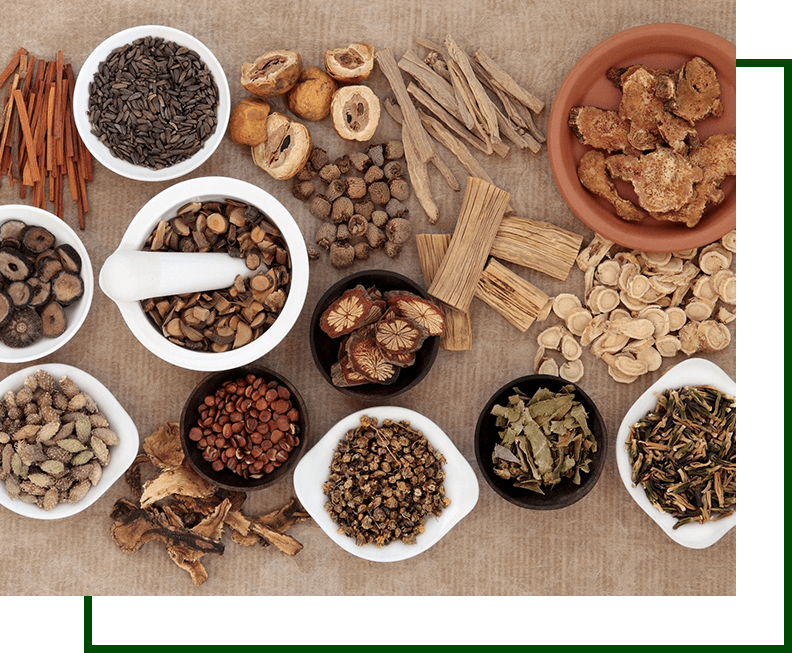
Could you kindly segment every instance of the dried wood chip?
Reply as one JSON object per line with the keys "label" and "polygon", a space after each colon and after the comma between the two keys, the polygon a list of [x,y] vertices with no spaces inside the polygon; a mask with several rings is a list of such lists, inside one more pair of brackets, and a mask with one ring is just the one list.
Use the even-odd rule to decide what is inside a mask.
{"label": "dried wood chip", "polygon": [[493,308],[520,330],[524,332],[529,328],[547,302],[549,298],[545,293],[500,263],[495,259],[491,259],[481,275],[475,295]]}

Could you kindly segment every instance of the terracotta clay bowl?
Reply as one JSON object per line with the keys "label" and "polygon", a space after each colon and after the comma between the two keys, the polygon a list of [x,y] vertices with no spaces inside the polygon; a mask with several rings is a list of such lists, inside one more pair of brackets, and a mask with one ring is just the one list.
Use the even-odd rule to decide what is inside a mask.
{"label": "terracotta clay bowl", "polygon": [[[502,386],[487,402],[481,412],[475,429],[474,446],[477,462],[486,481],[495,492],[511,503],[523,508],[539,510],[549,510],[565,508],[582,499],[593,489],[600,477],[607,457],[607,434],[603,419],[592,399],[577,385],[556,376],[538,374],[521,377]],[[527,489],[514,487],[512,481],[501,478],[494,473],[491,456],[495,445],[500,442],[496,418],[490,413],[495,404],[506,405],[515,387],[530,397],[542,387],[556,393],[566,385],[573,385],[575,397],[584,407],[588,417],[588,425],[597,442],[597,448],[590,466],[590,472],[581,475],[581,483],[577,486],[569,479],[564,479],[554,487],[541,494]]]}
{"label": "terracotta clay bowl", "polygon": [[320,328],[320,318],[326,309],[347,290],[360,284],[367,288],[374,286],[380,291],[402,290],[411,292],[427,300],[431,299],[419,285],[407,277],[389,270],[366,270],[349,275],[331,286],[319,300],[312,315],[309,331],[312,354],[316,365],[325,380],[343,394],[356,399],[366,401],[379,401],[396,396],[416,386],[428,373],[436,358],[440,343],[439,336],[428,337],[416,354],[416,361],[412,366],[401,368],[399,375],[395,381],[386,385],[371,383],[350,387],[338,387],[332,384],[331,369],[332,365],[337,362],[340,339],[332,339]]}
{"label": "terracotta clay bowl", "polygon": [[[270,369],[259,365],[248,365],[243,367],[214,373],[204,378],[192,392],[182,410],[180,421],[180,438],[183,451],[190,466],[199,476],[225,490],[247,492],[262,489],[290,474],[300,457],[307,448],[307,441],[309,424],[307,408],[300,394],[290,381],[281,375]],[[188,436],[190,429],[198,424],[198,410],[207,395],[212,394],[228,381],[243,378],[250,374],[261,378],[266,382],[275,381],[288,388],[291,394],[290,401],[299,412],[296,435],[300,438],[299,444],[292,449],[286,462],[269,474],[265,474],[260,478],[245,478],[226,468],[216,472],[203,457],[202,452]]]}
{"label": "terracotta clay bowl", "polygon": [[[549,117],[547,143],[550,166],[559,191],[576,216],[594,231],[623,246],[646,251],[678,251],[711,243],[736,227],[736,177],[728,176],[721,186],[726,196],[722,203],[707,210],[699,223],[693,229],[681,224],[647,218],[638,223],[624,221],[616,215],[611,204],[589,192],[580,182],[577,175],[577,166],[584,153],[591,148],[580,143],[568,125],[569,110],[574,107],[591,105],[604,109],[617,109],[622,94],[605,76],[610,68],[642,63],[655,68],[676,69],[694,56],[701,56],[713,65],[720,81],[724,111],[720,118],[709,117],[695,124],[702,141],[715,133],[734,133],[736,129],[736,50],[734,45],[719,36],[695,27],[675,24],[650,24],[626,30],[604,41],[585,54],[569,72],[557,92]],[[628,199],[637,200],[630,183],[617,180],[616,185],[620,195]]]}

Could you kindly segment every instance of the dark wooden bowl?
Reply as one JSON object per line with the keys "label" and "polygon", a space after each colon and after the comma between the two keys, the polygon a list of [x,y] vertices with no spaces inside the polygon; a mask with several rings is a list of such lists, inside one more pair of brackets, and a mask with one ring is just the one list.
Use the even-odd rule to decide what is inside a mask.
{"label": "dark wooden bowl", "polygon": [[[266,367],[255,365],[248,365],[239,368],[217,372],[206,377],[192,392],[182,410],[180,421],[180,435],[181,445],[190,466],[199,476],[219,487],[227,490],[247,492],[261,489],[272,484],[290,473],[307,447],[309,421],[305,403],[296,388],[283,376]],[[206,396],[213,393],[227,381],[244,377],[253,373],[267,382],[274,380],[288,388],[291,394],[290,400],[299,412],[299,418],[297,423],[300,442],[290,453],[286,462],[272,472],[257,479],[251,478],[246,479],[226,468],[218,472],[212,469],[211,464],[204,459],[196,444],[187,437],[189,431],[198,422],[198,408]]]}
{"label": "dark wooden bowl", "polygon": [[[560,509],[579,501],[591,491],[599,479],[605,463],[607,448],[607,435],[603,419],[591,398],[577,385],[556,376],[544,375],[532,375],[519,378],[504,385],[488,401],[481,412],[476,426],[474,447],[478,464],[486,480],[495,492],[508,501],[523,508],[542,510]],[[526,489],[514,487],[511,481],[501,478],[494,473],[491,457],[494,445],[500,442],[496,419],[490,412],[495,404],[506,405],[515,387],[530,396],[543,387],[555,393],[568,384],[575,387],[575,397],[584,407],[588,416],[588,423],[598,445],[591,464],[589,473],[583,474],[580,485],[575,485],[571,479],[565,478],[553,488],[545,491],[544,495]]]}
{"label": "dark wooden bowl", "polygon": [[359,284],[367,288],[374,286],[381,292],[396,290],[402,290],[412,292],[425,299],[431,299],[419,285],[404,275],[386,270],[367,270],[351,274],[331,286],[318,301],[312,316],[310,326],[310,341],[312,354],[316,365],[325,380],[340,392],[350,397],[364,401],[379,402],[402,393],[414,387],[427,375],[436,358],[440,343],[439,335],[427,338],[416,354],[416,361],[412,366],[401,369],[398,378],[392,383],[386,385],[371,383],[357,386],[340,388],[332,384],[331,366],[338,361],[339,339],[330,338],[320,327],[320,318],[326,309],[347,290],[353,288]]}

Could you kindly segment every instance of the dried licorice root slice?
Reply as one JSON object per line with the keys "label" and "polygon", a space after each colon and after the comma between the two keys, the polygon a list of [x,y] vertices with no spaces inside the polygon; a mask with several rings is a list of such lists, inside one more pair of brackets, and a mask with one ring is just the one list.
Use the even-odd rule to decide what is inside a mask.
{"label": "dried licorice root slice", "polygon": [[0,340],[9,347],[16,348],[23,348],[32,344],[38,340],[42,333],[42,322],[40,317],[34,309],[28,308],[15,310],[9,320],[2,330],[0,330]]}
{"label": "dried licorice root slice", "polygon": [[54,300],[64,306],[70,305],[82,297],[84,292],[84,284],[82,278],[76,273],[66,270],[62,270],[56,274],[52,281],[51,286],[52,296]]}

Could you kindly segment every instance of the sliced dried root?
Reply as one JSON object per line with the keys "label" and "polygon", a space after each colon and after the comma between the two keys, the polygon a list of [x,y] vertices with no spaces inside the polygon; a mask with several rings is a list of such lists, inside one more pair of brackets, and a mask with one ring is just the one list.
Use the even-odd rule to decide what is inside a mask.
{"label": "sliced dried root", "polygon": [[577,382],[583,377],[584,371],[583,362],[577,359],[575,360],[571,360],[566,362],[560,366],[558,374],[561,378],[571,382]]}
{"label": "sliced dried root", "polygon": [[698,332],[699,322],[691,321],[685,324],[679,331],[678,337],[681,347],[681,351],[687,355],[691,355],[699,351],[699,346]]}
{"label": "sliced dried root", "polygon": [[555,360],[545,356],[542,360],[535,373],[559,376],[559,367]]}
{"label": "sliced dried root", "polygon": [[568,333],[564,327],[560,325],[556,325],[543,330],[537,337],[537,343],[542,347],[547,349],[558,350],[564,335]]}
{"label": "sliced dried root", "polygon": [[596,233],[594,237],[587,247],[580,251],[576,260],[578,267],[584,272],[592,267],[596,268],[605,257],[614,243]]}
{"label": "sliced dried root", "polygon": [[545,357],[546,348],[540,345],[539,346],[535,355],[533,367],[534,373],[539,373],[539,369],[541,365],[547,357]]}
{"label": "sliced dried root", "polygon": [[639,318],[650,320],[654,327],[653,337],[657,338],[666,335],[671,331],[669,318],[665,310],[657,306],[649,306],[638,313]]}
{"label": "sliced dried root", "polygon": [[690,320],[699,321],[708,319],[711,315],[713,310],[713,306],[710,302],[698,299],[693,299],[685,305],[685,313]]}
{"label": "sliced dried root", "polygon": [[730,311],[723,307],[720,307],[717,316],[717,320],[723,324],[727,324],[733,322],[736,318],[736,314]]}
{"label": "sliced dried root", "polygon": [[710,277],[710,284],[715,294],[724,302],[730,304],[736,304],[736,275],[729,269],[720,270]]}
{"label": "sliced dried root", "polygon": [[736,253],[736,230],[732,230],[732,231],[723,236],[720,241],[721,245],[729,252]]}
{"label": "sliced dried root", "polygon": [[699,342],[699,350],[705,353],[710,353],[724,349],[731,341],[731,333],[725,325],[714,320],[704,320],[698,326],[697,331],[697,335]]}
{"label": "sliced dried root", "polygon": [[587,309],[582,308],[578,308],[569,313],[565,321],[567,329],[573,334],[581,337],[593,316]]}
{"label": "sliced dried root", "polygon": [[571,361],[579,359],[582,353],[582,347],[572,335],[567,334],[562,337],[561,341],[560,350],[563,356],[567,361]]}
{"label": "sliced dried root", "polygon": [[640,318],[637,319],[609,321],[606,329],[612,332],[621,334],[633,339],[642,340],[653,336],[654,332],[654,325],[650,320]]}
{"label": "sliced dried root", "polygon": [[602,335],[605,331],[606,325],[608,318],[608,314],[601,314],[592,318],[591,320],[580,337],[581,338],[580,343],[583,346],[587,346],[591,344],[593,340]]}
{"label": "sliced dried root", "polygon": [[657,371],[662,363],[662,356],[655,347],[650,346],[636,354],[636,359],[640,362],[645,363],[649,372]]}
{"label": "sliced dried root", "polygon": [[718,243],[714,243],[703,248],[699,256],[699,268],[706,274],[712,275],[719,270],[730,268],[732,261],[732,253]]}
{"label": "sliced dried root", "polygon": [[601,262],[596,268],[595,277],[598,282],[607,286],[615,286],[618,281],[621,268],[617,261],[610,259]]}
{"label": "sliced dried root", "polygon": [[575,310],[582,308],[582,303],[578,297],[570,293],[562,293],[555,297],[553,301],[552,310],[560,319],[565,320]]}
{"label": "sliced dried root", "polygon": [[612,288],[604,286],[595,286],[591,292],[587,300],[587,305],[593,314],[608,313],[618,307],[620,302],[620,297],[618,292]]}
{"label": "sliced dried root", "polygon": [[682,348],[680,338],[671,335],[667,335],[657,339],[656,340],[654,347],[662,357],[670,358],[676,355]]}
{"label": "sliced dried root", "polygon": [[552,310],[554,300],[551,296],[548,300],[545,305],[540,311],[535,320],[540,322],[546,320],[549,316]]}

